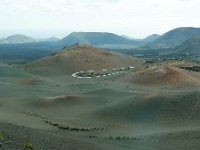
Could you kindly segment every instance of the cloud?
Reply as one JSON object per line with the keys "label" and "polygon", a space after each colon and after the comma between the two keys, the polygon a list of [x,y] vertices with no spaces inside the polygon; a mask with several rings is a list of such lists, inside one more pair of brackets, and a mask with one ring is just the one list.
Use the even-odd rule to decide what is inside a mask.
{"label": "cloud", "polygon": [[105,31],[114,32],[120,34],[127,34],[136,37],[143,37],[153,33],[162,33],[173,28],[181,26],[199,26],[200,22],[199,18],[200,10],[200,1],[196,0],[166,0],[168,1],[160,0],[0,0],[0,20],[1,18],[0,30],[17,30],[21,29],[26,30],[60,30],[68,32],[75,31]]}
{"label": "cloud", "polygon": [[13,6],[14,11],[21,12],[26,12],[31,10],[29,6],[20,4],[17,4]]}

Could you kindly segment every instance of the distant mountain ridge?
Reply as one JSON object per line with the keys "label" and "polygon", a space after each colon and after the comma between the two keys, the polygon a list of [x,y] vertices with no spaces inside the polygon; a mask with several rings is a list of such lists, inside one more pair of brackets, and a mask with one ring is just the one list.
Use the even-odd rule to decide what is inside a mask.
{"label": "distant mountain ridge", "polygon": [[186,27],[180,27],[182,28],[177,28],[167,32],[163,35],[153,34],[143,39],[136,39],[125,36],[120,36],[116,34],[107,32],[73,32],[64,38],[62,39],[54,38],[54,37],[46,39],[36,39],[23,35],[19,34],[13,35],[3,39],[0,39],[0,48],[1,58],[9,58],[14,55],[21,55],[15,53],[19,50],[28,56],[28,49],[31,54],[34,53],[37,58],[54,51],[61,49],[66,46],[70,46],[77,43],[90,45],[94,47],[101,48],[109,49],[115,51],[120,52],[131,55],[136,54],[141,55],[148,54],[152,55],[153,54],[157,54],[161,53],[165,54],[169,53],[180,54],[184,54],[189,53],[196,56],[199,55],[200,45],[199,47],[200,28]]}
{"label": "distant mountain ridge", "polygon": [[44,39],[38,39],[37,41],[41,42],[45,41],[43,42],[58,42],[60,39],[56,37],[52,37]]}
{"label": "distant mountain ridge", "polygon": [[29,43],[42,42],[57,42],[61,39],[55,37],[51,37],[46,39],[36,39],[25,35],[19,34],[14,34],[16,35],[12,35],[6,38],[0,39],[0,44],[25,44]]}
{"label": "distant mountain ridge", "polygon": [[178,54],[189,54],[196,55],[200,56],[200,36],[197,36],[193,37],[190,39],[186,41],[180,45],[174,48],[175,53]]}
{"label": "distant mountain ridge", "polygon": [[102,32],[74,32],[63,38],[60,42],[59,40],[59,44],[64,45],[62,46],[68,45],[72,45],[77,43],[82,44],[87,44],[95,46],[112,45],[135,45],[139,44],[139,42],[135,40],[131,40],[118,35],[112,33]]}
{"label": "distant mountain ridge", "polygon": [[179,45],[186,41],[195,36],[200,36],[200,28],[186,27],[180,27],[182,28],[177,28],[170,31],[164,34],[156,40],[147,44],[146,47],[162,48],[165,47],[174,47]]}
{"label": "distant mountain ridge", "polygon": [[4,39],[2,39],[0,40],[0,44],[9,44],[24,43],[31,43],[35,42],[35,39],[32,38],[24,35],[19,34],[15,34],[15,35],[10,36]]}
{"label": "distant mountain ridge", "polygon": [[121,37],[131,40],[137,41],[141,41],[143,39],[135,38],[125,35],[121,35]]}
{"label": "distant mountain ridge", "polygon": [[150,42],[154,41],[161,37],[161,36],[157,34],[153,34],[149,36],[144,39],[143,40],[143,41]]}

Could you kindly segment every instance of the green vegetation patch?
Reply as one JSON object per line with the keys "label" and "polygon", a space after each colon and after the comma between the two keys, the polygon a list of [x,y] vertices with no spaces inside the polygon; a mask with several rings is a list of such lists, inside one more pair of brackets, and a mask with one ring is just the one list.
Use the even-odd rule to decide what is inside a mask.
{"label": "green vegetation patch", "polygon": [[24,148],[27,149],[34,149],[34,145],[30,142],[26,142],[24,145]]}
{"label": "green vegetation patch", "polygon": [[0,141],[3,141],[4,139],[3,133],[1,131],[0,133]]}

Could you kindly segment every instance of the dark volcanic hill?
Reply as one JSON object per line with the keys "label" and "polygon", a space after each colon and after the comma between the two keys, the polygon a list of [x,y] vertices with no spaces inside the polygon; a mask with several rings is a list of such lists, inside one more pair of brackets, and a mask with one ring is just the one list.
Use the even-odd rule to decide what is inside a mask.
{"label": "dark volcanic hill", "polygon": [[186,41],[180,45],[178,46],[174,49],[175,53],[180,54],[185,54],[187,53],[191,55],[200,55],[200,36],[195,36],[197,37],[192,37],[192,38]]}
{"label": "dark volcanic hill", "polygon": [[88,44],[90,45],[102,47],[106,45],[138,45],[139,42],[137,41],[128,39],[118,35],[112,33],[94,32],[74,32],[72,33],[60,41],[59,40],[59,44],[64,45],[62,46],[68,45],[72,45],[77,43],[82,44]]}
{"label": "dark volcanic hill", "polygon": [[178,28],[170,31],[166,33],[156,40],[152,42],[147,44],[146,47],[157,48],[172,47],[177,46],[181,44],[186,41],[195,36],[200,36],[200,28],[186,27],[181,27],[183,28]]}
{"label": "dark volcanic hill", "polygon": [[155,34],[153,34],[149,36],[142,40],[145,42],[151,42],[156,40],[161,37],[159,36],[161,35]]}

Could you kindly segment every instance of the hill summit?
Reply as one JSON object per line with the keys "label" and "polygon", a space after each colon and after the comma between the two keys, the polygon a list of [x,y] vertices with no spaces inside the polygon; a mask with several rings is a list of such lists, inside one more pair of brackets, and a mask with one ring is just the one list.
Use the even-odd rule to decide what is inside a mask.
{"label": "hill summit", "polygon": [[134,57],[121,54],[112,52],[97,48],[92,47],[88,45],[78,44],[77,44],[70,47],[66,47],[60,51],[49,56],[32,63],[27,65],[31,68],[32,71],[43,72],[50,72],[54,74],[64,74],[68,73],[70,74],[79,71],[84,70],[82,71],[89,70],[94,70],[98,71],[104,69],[110,69],[120,67],[126,67],[143,63],[143,60]]}
{"label": "hill summit", "polygon": [[0,39],[0,44],[16,44],[27,43],[31,43],[36,41],[34,39],[24,35],[18,34],[15,35],[13,35],[1,40]]}
{"label": "hill summit", "polygon": [[62,46],[68,45],[72,45],[78,43],[83,44],[87,44],[95,46],[110,45],[117,45],[136,44],[138,41],[128,39],[118,35],[112,33],[100,32],[73,32],[59,42],[59,44],[64,45]]}
{"label": "hill summit", "polygon": [[200,36],[200,28],[186,27],[180,27],[182,28],[177,28],[170,31],[164,34],[156,40],[152,42],[147,44],[148,47],[172,47],[177,46],[181,44],[186,41],[195,36]]}

